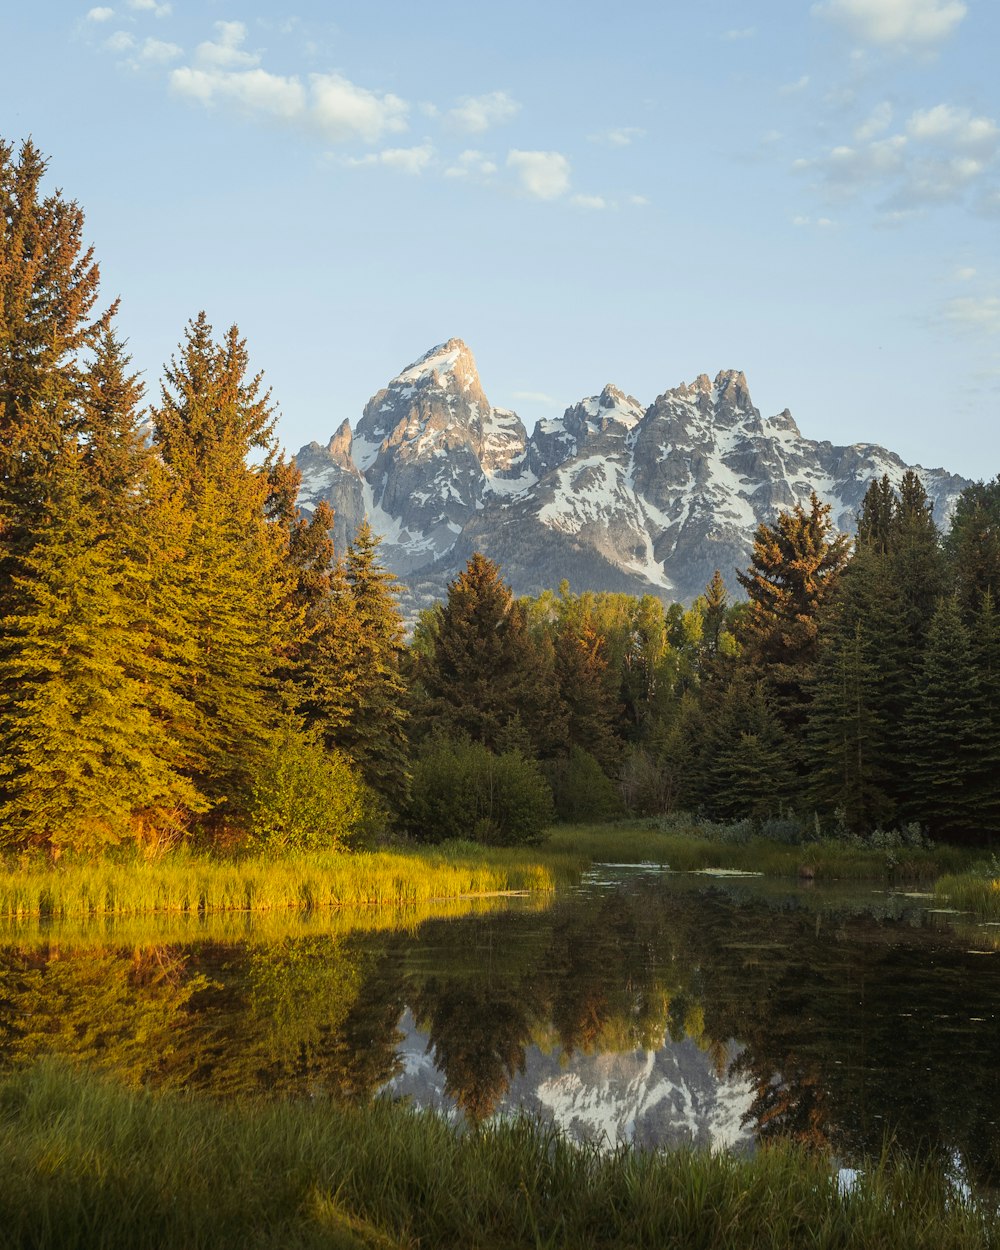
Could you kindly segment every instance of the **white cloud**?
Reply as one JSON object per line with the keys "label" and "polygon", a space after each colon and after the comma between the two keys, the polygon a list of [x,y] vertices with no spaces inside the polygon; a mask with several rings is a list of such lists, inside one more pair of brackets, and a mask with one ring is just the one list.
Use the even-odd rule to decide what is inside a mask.
{"label": "white cloud", "polygon": [[577,207],[594,210],[604,210],[608,205],[604,197],[596,195],[577,194],[572,196],[570,202]]}
{"label": "white cloud", "polygon": [[907,130],[912,137],[936,144],[987,154],[994,152],[1000,140],[1000,129],[992,119],[981,116],[973,116],[970,110],[942,104],[932,108],[915,112],[907,122]]}
{"label": "white cloud", "polygon": [[849,35],[864,42],[887,45],[930,45],[946,38],[966,15],[967,5],[961,0],[824,0],[811,6],[813,13],[827,17],[843,27]]}
{"label": "white cloud", "polygon": [[875,107],[863,123],[858,126],[854,133],[855,140],[862,143],[870,141],[887,130],[892,120],[893,112],[891,104],[887,102],[882,102]]}
{"label": "white cloud", "polygon": [[633,206],[640,207],[644,207],[649,205],[651,201],[645,195],[633,194],[628,197],[628,203]]}
{"label": "white cloud", "polygon": [[104,47],[115,53],[121,53],[129,50],[133,47],[135,42],[133,37],[130,33],[123,31],[117,31],[105,41]]}
{"label": "white cloud", "polygon": [[385,165],[387,169],[394,169],[403,174],[422,174],[434,158],[434,146],[430,144],[423,144],[418,148],[388,148],[378,153],[368,153],[364,156],[350,156],[344,161],[344,165]]}
{"label": "white cloud", "polygon": [[977,273],[977,269],[970,266],[964,266],[956,269],[954,276],[956,280],[964,282],[969,281],[976,277]]}
{"label": "white cloud", "polygon": [[814,226],[821,229],[825,229],[833,227],[836,223],[831,219],[827,217],[821,217],[814,219],[812,217],[804,215],[797,215],[792,218],[792,225],[799,228]]}
{"label": "white cloud", "polygon": [[177,44],[151,38],[147,38],[141,47],[139,54],[142,59],[148,62],[163,64],[173,60],[182,55],[183,49]]}
{"label": "white cloud", "polygon": [[531,151],[512,149],[508,152],[506,164],[517,176],[523,189],[530,195],[545,200],[555,199],[565,194],[570,185],[570,163],[563,154],[552,151]]}
{"label": "white cloud", "polygon": [[803,91],[809,84],[810,79],[808,75],[802,75],[799,79],[793,82],[782,85],[779,89],[781,93],[785,95],[794,94]]}
{"label": "white cloud", "polygon": [[960,331],[989,337],[1000,336],[1000,297],[990,295],[977,297],[958,297],[949,301],[945,306],[944,319]]}
{"label": "white cloud", "polygon": [[515,400],[542,405],[547,407],[558,408],[563,407],[560,400],[544,392],[528,391],[517,391],[513,396]]}
{"label": "white cloud", "polygon": [[452,165],[448,166],[443,173],[449,178],[489,178],[497,172],[497,164],[487,155],[477,150],[469,149],[462,152]]}
{"label": "white cloud", "polygon": [[338,74],[312,74],[310,78],[311,99],[310,116],[328,140],[336,142],[359,138],[372,143],[376,142],[386,133],[397,133],[407,129],[406,117],[410,106],[406,102],[392,94],[380,94],[358,86]]}
{"label": "white cloud", "polygon": [[520,104],[503,91],[497,91],[476,97],[465,97],[446,114],[446,122],[453,128],[470,134],[483,133],[492,126],[511,120],[520,110]]}
{"label": "white cloud", "polygon": [[195,62],[199,67],[209,70],[233,70],[250,68],[258,65],[260,60],[259,55],[244,51],[242,47],[247,35],[247,29],[244,23],[236,21],[220,21],[215,23],[217,34],[216,40],[200,43],[195,52]]}
{"label": "white cloud", "polygon": [[306,93],[301,83],[295,78],[286,78],[258,69],[232,73],[202,70],[190,67],[180,67],[172,71],[170,78],[171,87],[178,94],[208,107],[218,101],[232,103],[245,112],[291,121],[303,115],[306,104]]}
{"label": "white cloud", "polygon": [[633,126],[611,127],[587,136],[590,142],[620,147],[629,146],[637,139],[643,137],[646,133],[644,129]]}
{"label": "white cloud", "polygon": [[756,27],[745,27],[747,28],[731,29],[724,32],[722,38],[727,41],[742,41],[752,38],[756,33]]}
{"label": "white cloud", "polygon": [[158,0],[128,0],[129,7],[134,10],[153,13],[158,18],[164,18],[168,16],[172,13],[172,5],[168,2],[158,2]]}
{"label": "white cloud", "polygon": [[90,9],[86,15],[88,20],[96,22],[103,22],[111,19],[114,15],[114,9],[104,6],[98,6]]}

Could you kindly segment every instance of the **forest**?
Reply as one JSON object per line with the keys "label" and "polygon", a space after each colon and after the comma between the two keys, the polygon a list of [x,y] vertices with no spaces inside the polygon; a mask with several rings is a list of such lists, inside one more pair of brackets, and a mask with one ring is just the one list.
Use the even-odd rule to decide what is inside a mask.
{"label": "forest", "polygon": [[220,851],[365,846],[401,838],[530,844],[554,821],[685,812],[789,840],[815,836],[946,840],[988,847],[1000,824],[1000,478],[967,488],[942,534],[917,474],[869,485],[853,540],[833,529],[828,507],[816,496],[757,529],[750,567],[715,576],[692,606],[561,587],[532,599],[516,599],[496,564],[477,553],[407,637],[394,576],[379,563],[378,538],[365,523],[344,552],[332,549],[330,509],[297,512],[298,472],[276,442],[276,407],[236,325],[218,335],[203,312],[188,322],[153,394],[132,370],[117,303],[102,304],[99,269],[78,204],[44,188],[47,162],[33,144],[0,144],[0,846],[8,853],[97,856],[119,845],[159,849],[186,843]]}

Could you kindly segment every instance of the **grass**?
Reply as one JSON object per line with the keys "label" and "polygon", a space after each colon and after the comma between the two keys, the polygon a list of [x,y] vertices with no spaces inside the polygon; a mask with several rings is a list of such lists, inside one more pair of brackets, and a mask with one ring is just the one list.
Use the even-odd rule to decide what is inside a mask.
{"label": "grass", "polygon": [[958,874],[946,874],[935,883],[935,894],[940,901],[959,911],[971,912],[981,920],[996,923],[1000,922],[1000,877],[997,873],[997,866],[995,862],[987,869],[980,869]]}
{"label": "grass", "polygon": [[551,891],[555,885],[553,871],[526,853],[473,847],[451,852],[434,848],[421,851],[343,854],[331,852],[290,855],[278,859],[250,858],[227,860],[184,851],[172,852],[158,859],[132,858],[7,864],[0,869],[0,918],[66,919],[105,916],[137,916],[164,913],[190,914],[308,910],[373,904],[417,909],[434,901],[521,891]]}
{"label": "grass", "polygon": [[945,845],[879,847],[829,839],[790,844],[766,837],[741,834],[740,840],[727,840],[717,827],[684,821],[662,827],[647,821],[598,826],[559,826],[554,829],[544,847],[546,855],[584,864],[595,862],[651,862],[665,865],[676,871],[698,871],[712,868],[757,872],[767,876],[849,881],[934,881],[944,873],[955,873],[969,866],[975,854],[963,848]]}
{"label": "grass", "polygon": [[185,1096],[134,1092],[48,1064],[0,1081],[0,1226],[4,1245],[42,1250],[247,1247],[469,1250],[667,1248],[733,1250],[807,1246],[822,1250],[974,1250],[1000,1246],[998,1223],[930,1166],[880,1160],[863,1169],[855,1185],[844,1189],[827,1160],[792,1147],[769,1148],[749,1158],[689,1152],[664,1154],[574,1147],[556,1131],[519,1119],[462,1134],[438,1116],[383,1101],[358,1109],[324,1102],[217,1105]]}

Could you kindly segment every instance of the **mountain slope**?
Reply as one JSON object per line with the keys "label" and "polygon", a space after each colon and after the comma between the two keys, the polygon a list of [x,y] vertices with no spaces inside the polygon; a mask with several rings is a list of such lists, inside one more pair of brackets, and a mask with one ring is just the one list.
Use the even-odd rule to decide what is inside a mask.
{"label": "mountain slope", "polygon": [[[412,606],[443,595],[446,584],[476,549],[497,560],[517,593],[534,593],[567,579],[575,590],[617,590],[687,600],[700,592],[717,567],[734,587],[733,569],[747,566],[757,525],[815,493],[830,506],[836,527],[852,532],[867,485],[884,474],[897,486],[908,466],[892,452],[870,443],[839,446],[804,438],[788,410],[767,419],[753,406],[744,374],[731,370],[665,391],[648,407],[613,386],[568,408],[560,419],[539,421],[529,437],[517,414],[488,404],[471,351],[460,339],[450,339],[407,367],[369,401],[353,435],[346,420],[325,447],[312,442],[295,457],[304,475],[299,505],[308,512],[323,498],[336,510],[335,542],[341,550],[365,515],[384,540],[382,559],[410,585]],[[941,524],[967,481],[944,469],[918,470]]]}

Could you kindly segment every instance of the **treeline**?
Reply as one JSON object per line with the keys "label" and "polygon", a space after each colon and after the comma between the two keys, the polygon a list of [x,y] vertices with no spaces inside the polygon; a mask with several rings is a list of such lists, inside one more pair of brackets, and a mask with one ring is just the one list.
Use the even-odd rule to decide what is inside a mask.
{"label": "treeline", "polygon": [[84,241],[80,207],[41,189],[46,164],[33,145],[0,145],[0,845],[93,853],[126,841],[167,845],[188,834],[222,846],[351,845],[386,831],[507,843],[533,839],[551,818],[590,819],[684,808],[719,821],[788,822],[854,834],[916,825],[942,837],[984,841],[1000,819],[1000,649],[994,604],[1000,572],[1000,481],[967,490],[942,541],[918,477],[874,483],[864,502],[854,555],[817,498],[758,530],[751,567],[737,576],[747,601],[734,604],[720,574],[691,608],[621,595],[559,592],[516,601],[495,564],[476,554],[405,644],[394,579],[378,562],[378,540],[364,524],[345,553],[333,552],[326,506],[304,519],[295,510],[300,476],[274,440],[275,410],[236,327],[217,337],[203,313],[191,320],[153,398],[146,397],[116,327],[117,306],[99,308],[99,268]]}

